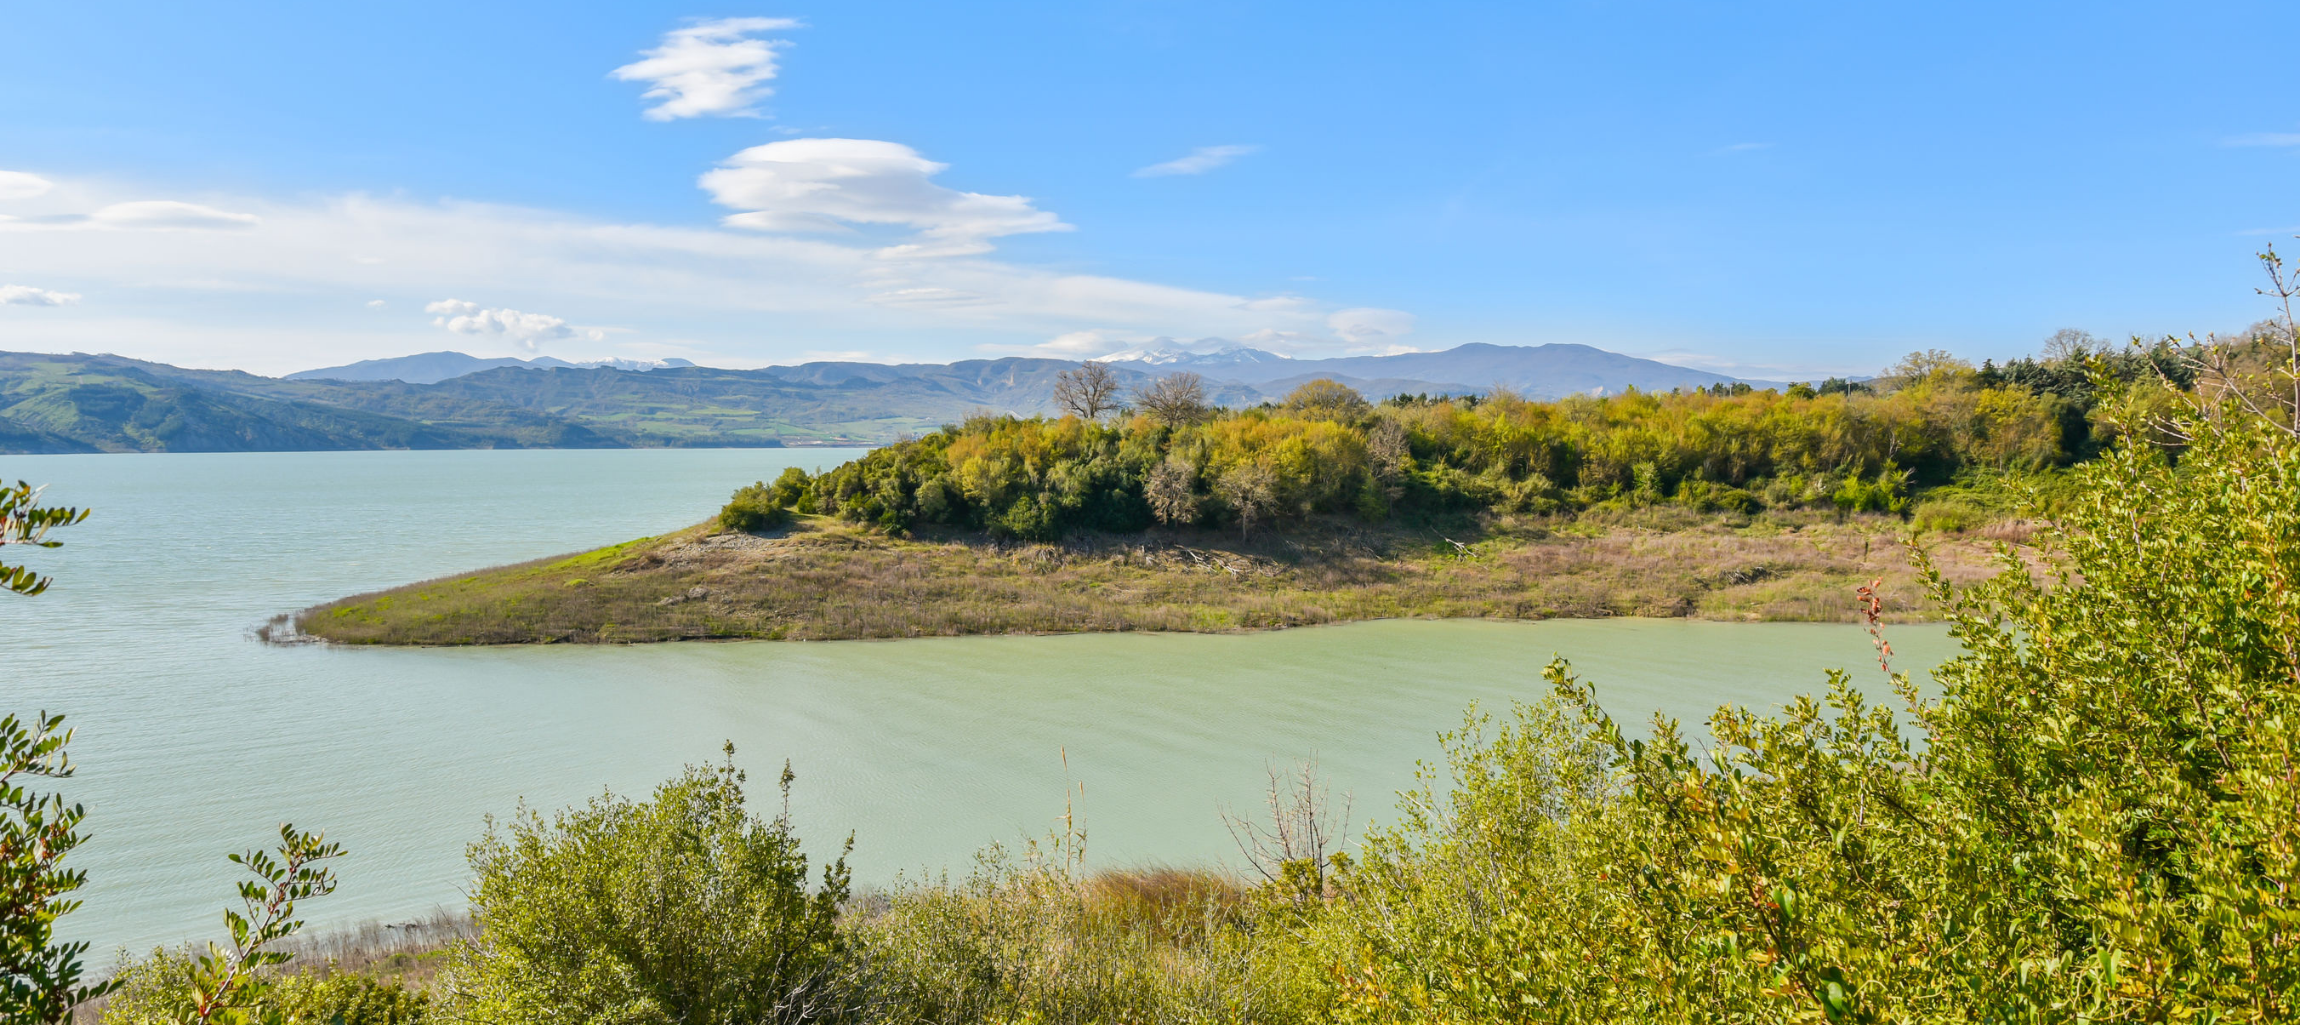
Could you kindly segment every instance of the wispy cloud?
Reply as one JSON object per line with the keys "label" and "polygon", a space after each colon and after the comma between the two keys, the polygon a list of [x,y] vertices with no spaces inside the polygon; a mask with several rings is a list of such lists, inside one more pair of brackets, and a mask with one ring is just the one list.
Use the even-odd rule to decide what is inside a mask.
{"label": "wispy cloud", "polygon": [[[50,231],[11,233],[0,247],[0,282],[73,281],[80,291],[103,289],[104,305],[66,317],[10,317],[8,346],[46,351],[109,350],[144,358],[280,372],[308,368],[317,350],[336,362],[436,348],[437,312],[416,317],[399,296],[521,296],[514,313],[543,309],[578,333],[595,322],[633,325],[637,337],[611,339],[616,353],[632,354],[648,343],[681,338],[689,357],[725,366],[789,360],[801,349],[876,348],[876,338],[963,337],[968,344],[1025,343],[1080,331],[1108,331],[1107,338],[1242,337],[1267,329],[1332,340],[1331,303],[1216,292],[1010,263],[983,256],[901,260],[882,257],[885,242],[844,234],[796,234],[606,221],[562,211],[357,195],[286,199],[209,197],[217,209],[242,211],[256,223],[233,231]],[[114,200],[94,183],[60,180],[56,188],[89,209]],[[280,300],[308,312],[283,325]],[[364,305],[378,296],[394,297],[383,310]],[[515,343],[509,331],[476,335]],[[315,307],[306,298],[336,297]]]}
{"label": "wispy cloud", "polygon": [[21,285],[0,285],[0,306],[42,306],[53,307],[77,304],[82,297],[78,294],[62,292]]}
{"label": "wispy cloud", "polygon": [[972,255],[992,250],[986,239],[1015,234],[1071,230],[1055,214],[1034,208],[1029,197],[988,195],[948,189],[930,180],[949,166],[926,159],[909,147],[893,142],[846,139],[798,139],[756,146],[734,155],[725,165],[702,176],[699,183],[719,204],[742,211],[723,219],[728,226],[775,232],[842,232],[854,224],[903,225],[919,231],[913,240],[877,250],[881,257],[926,257]]}
{"label": "wispy cloud", "polygon": [[19,231],[71,231],[94,230],[136,231],[206,231],[247,229],[260,222],[256,215],[227,211],[200,204],[169,200],[142,200],[109,204],[86,214],[63,214],[20,218],[0,217],[0,230]]}
{"label": "wispy cloud", "polygon": [[2229,137],[2223,140],[2223,145],[2233,147],[2289,147],[2300,146],[2300,133],[2287,132],[2283,133],[2268,132],[2270,133],[2253,133]]}
{"label": "wispy cloud", "polygon": [[1195,149],[1190,154],[1173,160],[1144,167],[1133,172],[1132,177],[1154,177],[1202,174],[1234,162],[1238,158],[1258,151],[1261,147],[1254,145],[1220,145]]}
{"label": "wispy cloud", "polygon": [[53,188],[52,182],[39,176],[25,172],[0,170],[0,201],[34,198],[45,194]]}
{"label": "wispy cloud", "polygon": [[751,17],[705,21],[666,33],[659,47],[644,52],[644,59],[612,70],[611,76],[619,80],[650,83],[643,97],[661,101],[644,112],[646,119],[664,121],[704,116],[759,117],[755,104],[773,93],[766,84],[778,75],[777,52],[790,44],[786,41],[752,38],[755,34],[801,27],[796,19]]}
{"label": "wispy cloud", "polygon": [[1353,308],[1336,311],[1327,318],[1327,325],[1334,335],[1354,349],[1385,349],[1402,344],[1400,340],[1415,329],[1416,319],[1412,314],[1396,310],[1376,308]]}

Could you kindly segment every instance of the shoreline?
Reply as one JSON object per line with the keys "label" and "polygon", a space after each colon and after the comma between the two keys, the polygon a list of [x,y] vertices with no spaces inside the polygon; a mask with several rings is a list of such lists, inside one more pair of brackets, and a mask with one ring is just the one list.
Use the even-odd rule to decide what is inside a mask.
{"label": "shoreline", "polygon": [[[283,615],[255,631],[267,643],[410,647],[653,643],[693,640],[890,640],[916,637],[1144,632],[1237,633],[1388,619],[1603,619],[1639,616],[1737,622],[1852,622],[1858,618],[1852,588],[1881,577],[1889,622],[1938,621],[1900,547],[1906,529],[1897,518],[1667,519],[1621,522],[1507,523],[1476,531],[1389,527],[1326,523],[1249,538],[1204,531],[1088,536],[1043,545],[961,536],[895,538],[815,516],[768,534],[727,533],[700,526],[587,551],[463,573],[352,596]],[[2001,524],[1972,534],[1932,539],[1927,545],[1944,574],[1961,583],[1997,573],[1991,541],[2025,541],[2025,526]]]}

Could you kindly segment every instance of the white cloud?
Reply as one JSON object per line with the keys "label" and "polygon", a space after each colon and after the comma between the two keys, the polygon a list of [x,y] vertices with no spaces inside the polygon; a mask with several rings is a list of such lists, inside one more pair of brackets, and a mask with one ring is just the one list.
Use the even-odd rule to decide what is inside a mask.
{"label": "white cloud", "polygon": [[167,200],[143,200],[109,204],[87,214],[67,214],[30,218],[0,218],[0,229],[20,231],[152,230],[236,230],[254,227],[260,220],[255,215],[231,212],[195,203]]}
{"label": "white cloud", "polygon": [[367,302],[366,306],[372,309],[381,309],[387,305],[386,301],[382,299],[374,299]]}
{"label": "white cloud", "polygon": [[[511,309],[483,309],[476,303],[451,298],[427,304],[424,312],[439,314],[432,323],[454,333],[476,336],[490,336],[510,341],[529,351],[535,351],[542,341],[574,337],[576,332],[560,318],[538,313],[526,313]],[[595,341],[604,339],[604,332],[591,331],[588,336]]]}
{"label": "white cloud", "polygon": [[940,287],[917,287],[891,290],[866,296],[862,301],[873,305],[915,308],[948,308],[962,306],[977,306],[996,302],[988,297],[975,293]]}
{"label": "white cloud", "polygon": [[976,255],[992,249],[985,239],[1014,234],[1071,230],[1053,213],[1035,209],[1027,197],[990,195],[952,190],[930,180],[949,166],[926,159],[906,145],[884,141],[818,138],[775,142],[743,150],[718,169],[703,174],[698,182],[718,204],[743,211],[723,218],[728,226],[775,232],[842,232],[857,224],[906,226],[919,232],[913,241],[878,249],[877,255],[890,258]]}
{"label": "white cloud", "polygon": [[1087,359],[1108,354],[1123,349],[1165,339],[1130,332],[1090,329],[1067,332],[1035,346],[1018,347],[1017,350],[1031,355],[1054,358]]}
{"label": "white cloud", "polygon": [[53,184],[46,179],[26,172],[12,171],[0,171],[0,200],[17,200],[37,197],[45,194],[53,188]]}
{"label": "white cloud", "polygon": [[776,52],[788,45],[787,41],[750,38],[753,34],[800,27],[795,19],[750,17],[706,21],[666,33],[659,48],[643,52],[645,59],[610,71],[617,80],[646,82],[652,86],[642,96],[661,101],[643,113],[647,119],[661,121],[704,116],[758,116],[754,104],[773,93],[765,84],[778,74]]}
{"label": "white cloud", "polygon": [[[39,231],[9,233],[0,247],[0,281],[69,280],[104,299],[100,307],[65,317],[11,317],[7,348],[42,351],[117,351],[137,358],[274,372],[305,369],[320,350],[334,363],[437,348],[432,319],[382,316],[362,305],[378,295],[526,296],[521,308],[584,309],[589,317],[643,327],[646,339],[679,339],[681,356],[725,366],[787,362],[807,350],[906,350],[909,357],[949,359],[1093,329],[1121,345],[1158,336],[1239,338],[1264,329],[1325,336],[1328,307],[1018,265],[986,257],[888,261],[867,240],[602,221],[558,211],[461,202],[426,202],[358,195],[283,200],[219,197],[208,202],[258,219],[244,230],[216,232]],[[82,210],[116,201],[99,185],[59,181]],[[641,341],[610,335],[611,355],[648,355]],[[1338,348],[1331,338],[1303,350]]]}
{"label": "white cloud", "polygon": [[1300,312],[1314,309],[1315,303],[1303,297],[1291,295],[1277,295],[1257,298],[1241,302],[1238,309],[1259,312]]}
{"label": "white cloud", "polygon": [[2222,141],[2224,145],[2235,147],[2287,147],[2300,146],[2300,133],[2252,133],[2231,137]]}
{"label": "white cloud", "polygon": [[1327,318],[1327,325],[1337,337],[1355,348],[1398,345],[1400,339],[1414,330],[1415,316],[1401,311],[1376,308],[1351,308],[1337,311]]}
{"label": "white cloud", "polygon": [[1250,347],[1283,353],[1332,347],[1334,339],[1323,335],[1307,332],[1263,328],[1246,334],[1239,340]]}
{"label": "white cloud", "polygon": [[253,215],[229,212],[198,204],[176,201],[154,200],[119,203],[104,207],[90,215],[90,220],[101,226],[126,229],[240,229],[255,226],[259,219]]}
{"label": "white cloud", "polygon": [[1255,145],[1220,145],[1197,148],[1187,155],[1173,160],[1144,167],[1133,172],[1133,177],[1153,177],[1201,174],[1229,164],[1239,157],[1256,152],[1261,148]]}
{"label": "white cloud", "polygon": [[0,285],[0,306],[63,306],[77,304],[82,297],[78,294],[61,292],[20,285]]}

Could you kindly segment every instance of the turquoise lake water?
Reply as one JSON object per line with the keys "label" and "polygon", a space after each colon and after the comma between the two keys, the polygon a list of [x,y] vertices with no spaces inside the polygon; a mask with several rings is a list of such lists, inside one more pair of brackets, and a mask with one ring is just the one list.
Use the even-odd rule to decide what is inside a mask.
{"label": "turquoise lake water", "polygon": [[[855,451],[815,449],[0,456],[0,477],[50,485],[51,501],[96,508],[89,522],[57,534],[66,547],[25,557],[58,579],[46,596],[0,599],[0,712],[67,712],[80,773],[63,787],[88,808],[91,841],[73,856],[91,880],[63,931],[106,951],[215,937],[234,876],[224,854],[264,843],[285,820],[346,843],[338,893],[307,906],[316,928],[409,917],[462,904],[463,852],[490,813],[574,803],[605,790],[640,793],[687,763],[714,759],[726,739],[763,787],[786,758],[798,774],[792,816],[815,852],[853,832],[857,882],[965,866],[983,845],[1047,833],[1073,792],[1092,860],[1109,865],[1235,860],[1219,811],[1257,802],[1266,766],[1314,756],[1361,820],[1387,818],[1395,796],[1473,701],[1493,707],[1541,695],[1540,667],[1562,653],[1623,720],[1662,711],[1695,722],[1723,702],[1765,708],[1823,687],[1825,667],[1844,667],[1882,694],[1866,635],[1852,626],[1631,620],[1542,622],[1392,621],[1249,635],[1129,635],[436,650],[349,650],[261,645],[249,633],[272,615],[355,592],[656,534],[706,519],[739,483],[843,462]],[[1930,666],[1952,650],[1942,627],[1896,627],[1891,635],[1902,666]]]}

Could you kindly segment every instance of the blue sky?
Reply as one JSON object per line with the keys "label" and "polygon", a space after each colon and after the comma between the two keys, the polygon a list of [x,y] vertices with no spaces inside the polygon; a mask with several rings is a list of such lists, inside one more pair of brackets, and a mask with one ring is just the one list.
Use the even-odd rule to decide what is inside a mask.
{"label": "blue sky", "polygon": [[2235,329],[2264,315],[2251,253],[2300,231],[2300,100],[2284,70],[2300,4],[1509,4],[877,3],[715,7],[654,3],[174,4],[12,4],[0,54],[0,349],[97,351],[271,373],[413,351],[687,358],[725,366],[835,358],[944,360],[1019,353],[1083,357],[1168,339],[1227,339],[1302,356],[1567,340],[1764,377],[1869,371],[1916,347],[1995,357],[2025,353],[2061,326],[2112,336]]}

